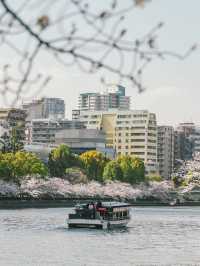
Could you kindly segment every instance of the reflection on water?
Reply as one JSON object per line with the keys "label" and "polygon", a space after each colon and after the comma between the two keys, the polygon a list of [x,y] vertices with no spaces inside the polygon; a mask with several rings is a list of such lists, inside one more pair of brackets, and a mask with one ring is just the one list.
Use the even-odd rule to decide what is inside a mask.
{"label": "reflection on water", "polygon": [[132,211],[132,219],[127,228],[106,231],[94,229],[66,229],[66,217],[71,209],[36,209],[14,210],[0,210],[0,265],[62,265],[77,266],[81,265],[92,266],[96,266],[151,265],[200,265],[200,207],[165,208],[156,207],[154,208],[134,208]]}

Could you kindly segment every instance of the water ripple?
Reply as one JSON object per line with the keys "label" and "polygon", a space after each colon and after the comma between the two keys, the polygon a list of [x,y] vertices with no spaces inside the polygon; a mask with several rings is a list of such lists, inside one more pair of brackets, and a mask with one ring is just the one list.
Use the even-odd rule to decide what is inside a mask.
{"label": "water ripple", "polygon": [[127,228],[109,231],[80,229],[67,229],[66,224],[66,218],[71,209],[37,209],[15,210],[0,210],[0,265],[18,265],[22,266],[29,265],[33,266],[38,265],[56,265],[78,266],[82,265],[91,266],[121,266],[144,265],[164,265],[168,266],[175,265],[200,265],[200,208],[187,208],[135,208],[132,213],[132,219]]}

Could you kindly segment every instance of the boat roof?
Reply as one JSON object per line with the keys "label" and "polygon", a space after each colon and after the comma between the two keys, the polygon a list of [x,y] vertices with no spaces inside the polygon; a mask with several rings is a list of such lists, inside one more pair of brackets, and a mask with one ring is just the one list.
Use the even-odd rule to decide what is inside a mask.
{"label": "boat roof", "polygon": [[[121,202],[117,202],[103,201],[105,202],[100,202],[102,203],[102,207],[107,208],[116,208],[124,207],[128,207],[132,206],[128,203]],[[83,207],[91,203],[84,203],[80,204],[75,205],[78,207]],[[93,202],[96,203],[98,202]]]}
{"label": "boat roof", "polygon": [[132,206],[128,203],[120,202],[102,202],[102,206],[107,208],[111,207],[112,208],[127,207],[128,207]]}

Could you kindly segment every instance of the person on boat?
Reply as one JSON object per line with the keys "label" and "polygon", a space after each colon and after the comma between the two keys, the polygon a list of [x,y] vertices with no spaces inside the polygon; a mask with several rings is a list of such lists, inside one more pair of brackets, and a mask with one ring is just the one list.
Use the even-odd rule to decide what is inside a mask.
{"label": "person on boat", "polygon": [[89,209],[91,216],[92,219],[96,218],[95,217],[95,213],[96,211],[94,202],[90,202],[92,203],[89,203],[88,209]]}
{"label": "person on boat", "polygon": [[102,202],[100,201],[98,201],[96,205],[96,209],[103,207],[102,206]]}

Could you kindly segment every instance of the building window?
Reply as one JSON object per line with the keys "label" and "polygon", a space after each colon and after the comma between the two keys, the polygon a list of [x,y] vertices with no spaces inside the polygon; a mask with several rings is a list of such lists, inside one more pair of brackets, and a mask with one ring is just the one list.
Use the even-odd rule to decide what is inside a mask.
{"label": "building window", "polygon": [[145,133],[131,133],[131,136],[145,136]]}
{"label": "building window", "polygon": [[144,155],[146,153],[142,152],[133,152],[133,154],[138,155]]}
{"label": "building window", "polygon": [[148,152],[147,151],[147,155],[154,156],[156,156],[156,153]]}
{"label": "building window", "polygon": [[131,142],[145,142],[145,139],[131,139]]}
{"label": "building window", "polygon": [[156,137],[156,134],[152,133],[148,133],[148,136]]}
{"label": "building window", "polygon": [[151,149],[156,150],[156,146],[147,146],[148,149]]}
{"label": "building window", "polygon": [[144,149],[146,147],[142,145],[132,145],[131,148],[134,149]]}

